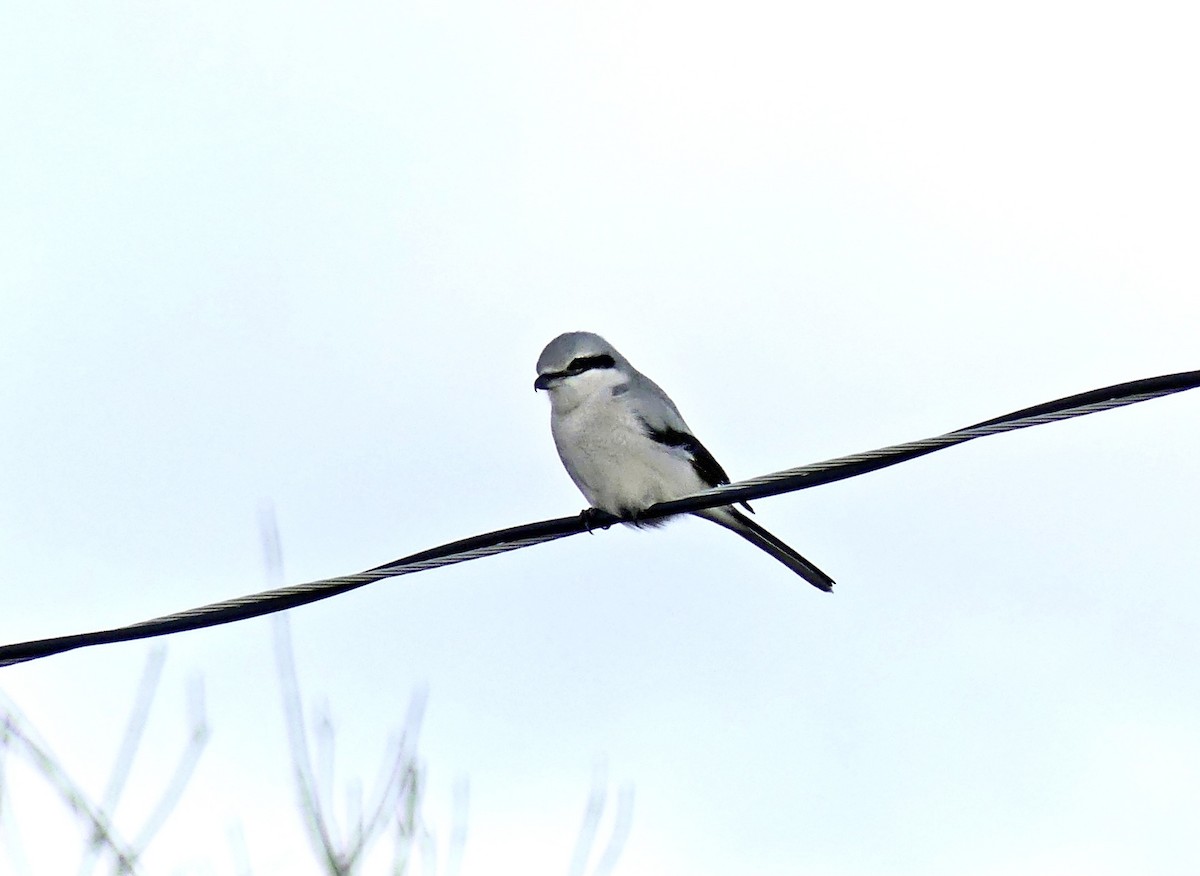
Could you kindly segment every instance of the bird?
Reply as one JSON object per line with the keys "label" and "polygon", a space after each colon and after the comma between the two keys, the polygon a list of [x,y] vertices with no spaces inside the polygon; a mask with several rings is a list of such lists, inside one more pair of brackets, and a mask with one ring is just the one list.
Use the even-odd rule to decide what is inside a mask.
{"label": "bird", "polygon": [[[604,338],[591,332],[575,331],[559,335],[546,346],[537,360],[535,390],[547,392],[551,405],[551,433],[564,468],[591,506],[613,515],[634,526],[654,526],[665,520],[638,521],[638,514],[653,505],[731,482],[726,472],[690,429],[670,397],[652,379],[641,373]],[[729,529],[764,551],[818,589],[830,593],[834,580],[736,507],[727,505],[691,512]],[[740,504],[753,514],[749,504]]]}

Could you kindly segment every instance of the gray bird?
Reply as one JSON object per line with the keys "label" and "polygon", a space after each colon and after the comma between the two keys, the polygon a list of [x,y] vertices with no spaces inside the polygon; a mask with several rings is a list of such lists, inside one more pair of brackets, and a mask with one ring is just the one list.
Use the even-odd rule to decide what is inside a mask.
{"label": "gray bird", "polygon": [[[548,391],[551,402],[551,427],[558,453],[571,478],[591,505],[638,526],[637,514],[655,504],[730,482],[726,472],[692,433],[673,402],[659,386],[637,370],[602,337],[585,331],[562,334],[547,345],[538,359],[535,389]],[[834,581],[805,558],[733,506],[721,506],[693,513],[735,532],[823,591],[831,591]]]}

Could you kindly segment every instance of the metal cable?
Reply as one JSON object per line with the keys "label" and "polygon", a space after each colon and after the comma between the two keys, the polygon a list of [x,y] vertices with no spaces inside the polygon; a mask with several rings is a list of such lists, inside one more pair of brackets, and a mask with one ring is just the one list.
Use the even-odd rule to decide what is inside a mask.
{"label": "metal cable", "polygon": [[[580,515],[536,522],[461,539],[357,573],[284,587],[239,597],[116,628],[0,646],[0,667],[89,646],[159,636],[247,619],[318,601],[387,578],[415,573],[523,548],[622,522],[618,517],[593,509]],[[639,514],[639,520],[652,520],[715,506],[797,491],[874,471],[978,438],[1091,414],[1160,397],[1200,386],[1200,370],[1134,381],[1084,393],[1031,407],[931,438],[899,444],[776,472],[656,505]]]}

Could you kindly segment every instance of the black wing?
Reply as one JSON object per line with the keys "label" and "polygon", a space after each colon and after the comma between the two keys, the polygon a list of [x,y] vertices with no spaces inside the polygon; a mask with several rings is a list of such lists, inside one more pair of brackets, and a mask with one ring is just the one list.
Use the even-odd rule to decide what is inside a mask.
{"label": "black wing", "polygon": [[[654,428],[642,418],[646,434],[653,440],[666,446],[682,448],[689,454],[691,463],[698,476],[709,486],[717,486],[731,483],[728,475],[712,455],[695,436],[669,427]],[[753,513],[749,505],[743,501],[742,506]]]}

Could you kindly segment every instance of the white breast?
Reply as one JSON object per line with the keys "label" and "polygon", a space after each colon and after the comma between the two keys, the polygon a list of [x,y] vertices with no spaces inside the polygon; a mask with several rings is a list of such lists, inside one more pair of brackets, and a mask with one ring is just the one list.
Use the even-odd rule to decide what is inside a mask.
{"label": "white breast", "polygon": [[585,497],[594,506],[619,516],[644,509],[656,503],[695,492],[705,486],[693,469],[685,451],[659,444],[647,436],[641,423],[624,396],[604,392],[595,394],[567,411],[552,411],[552,432],[560,456],[568,472]]}

